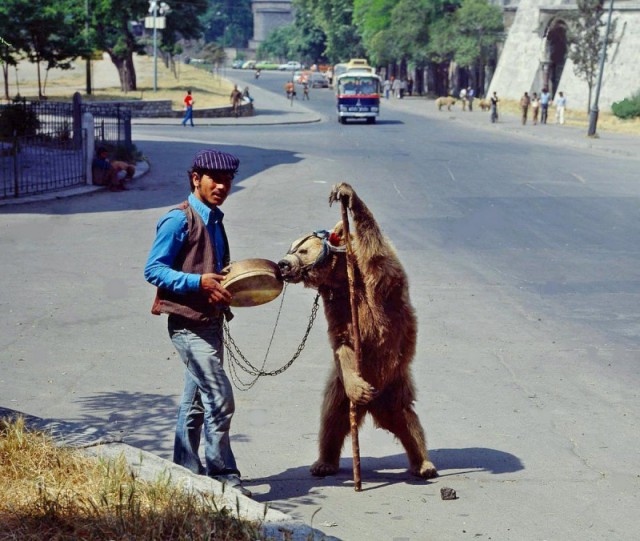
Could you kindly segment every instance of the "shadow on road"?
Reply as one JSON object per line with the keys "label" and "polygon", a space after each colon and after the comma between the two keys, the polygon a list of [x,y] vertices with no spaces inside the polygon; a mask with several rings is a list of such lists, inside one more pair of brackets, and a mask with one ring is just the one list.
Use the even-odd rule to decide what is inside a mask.
{"label": "shadow on road", "polygon": [[107,190],[101,190],[74,197],[29,203],[25,202],[19,205],[2,207],[2,214],[28,214],[67,215],[81,213],[95,213],[162,208],[179,203],[186,199],[189,189],[187,173],[194,155],[201,149],[211,147],[236,155],[240,158],[240,167],[232,188],[232,194],[243,189],[243,183],[255,175],[273,167],[295,164],[302,160],[294,152],[238,145],[211,144],[205,141],[212,139],[212,130],[205,128],[198,130],[185,130],[178,126],[176,136],[180,135],[184,139],[200,139],[205,142],[189,140],[185,142],[136,140],[136,146],[147,156],[152,159],[149,173],[130,182],[128,191],[114,193]]}
{"label": "shadow on road", "polygon": [[[246,486],[268,485],[269,489],[266,493],[256,494],[253,499],[265,502],[275,500],[295,499],[298,505],[303,497],[315,498],[314,489],[318,487],[341,487],[353,489],[352,460],[344,457],[340,462],[340,471],[335,475],[322,478],[314,477],[309,473],[309,464],[288,469],[279,474],[267,477],[251,479]],[[456,475],[462,470],[466,472],[488,472],[492,474],[511,473],[525,468],[518,457],[503,451],[487,448],[435,449],[430,451],[430,456],[437,467],[441,477],[447,476],[447,470],[456,470]],[[363,484],[363,492],[375,490],[396,484],[421,485],[428,484],[435,481],[421,479],[413,476],[405,470],[407,463],[406,454],[397,454],[384,457],[361,457],[361,477]]]}

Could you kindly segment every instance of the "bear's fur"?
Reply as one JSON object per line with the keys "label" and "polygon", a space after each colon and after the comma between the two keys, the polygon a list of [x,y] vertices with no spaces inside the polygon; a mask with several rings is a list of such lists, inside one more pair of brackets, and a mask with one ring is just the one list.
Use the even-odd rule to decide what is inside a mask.
{"label": "bear's fur", "polygon": [[450,96],[443,96],[436,99],[435,102],[438,108],[438,110],[442,110],[443,107],[446,106],[448,111],[451,111],[451,107],[456,104],[456,100],[454,97]]}
{"label": "bear's fur", "polygon": [[478,103],[479,103],[479,107],[480,107],[482,111],[488,111],[490,108],[490,100],[487,100],[483,98],[481,98]]}
{"label": "bear's fur", "polygon": [[349,415],[350,401],[357,405],[357,420],[360,427],[366,413],[371,414],[376,425],[393,433],[401,442],[407,453],[411,474],[425,478],[435,477],[437,473],[428,456],[425,434],[413,407],[415,392],[410,370],[416,347],[417,320],[409,299],[408,280],[393,248],[384,237],[374,217],[350,185],[344,183],[334,186],[330,195],[330,203],[345,200],[351,213],[355,230],[351,235],[355,262],[354,279],[361,345],[361,376],[356,371],[347,267],[342,221],[332,232],[316,232],[294,242],[288,253],[279,263],[283,278],[290,283],[302,283],[307,287],[317,289],[322,297],[334,359],[334,366],[327,383],[323,402],[319,438],[319,459],[311,466],[311,474],[318,476],[332,475],[338,471],[340,454],[346,437],[350,431]]}

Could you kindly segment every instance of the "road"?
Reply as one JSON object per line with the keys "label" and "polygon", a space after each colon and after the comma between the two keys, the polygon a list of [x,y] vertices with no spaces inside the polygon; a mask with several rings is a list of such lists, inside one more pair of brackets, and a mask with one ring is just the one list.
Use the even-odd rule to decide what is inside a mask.
{"label": "road", "polygon": [[[481,131],[385,105],[377,125],[335,122],[331,90],[313,90],[307,106],[322,115],[324,122],[289,126],[135,126],[134,139],[151,161],[151,171],[127,193],[106,193],[0,209],[3,289],[0,322],[0,406],[122,432],[128,443],[169,458],[177,402],[181,389],[181,370],[161,319],[149,315],[153,291],[141,277],[157,218],[186,195],[186,170],[195,151],[209,144],[238,154],[242,163],[234,191],[224,207],[234,260],[260,256],[277,261],[295,238],[316,229],[332,227],[341,216],[326,204],[331,184],[348,180],[368,205],[395,246],[409,276],[412,300],[419,317],[419,348],[413,365],[418,394],[417,410],[427,432],[431,454],[441,476],[430,483],[408,476],[402,448],[387,434],[367,424],[361,433],[363,493],[352,491],[349,446],[345,447],[340,474],[322,479],[311,478],[307,469],[314,460],[323,382],[332,361],[320,316],[300,358],[283,375],[259,380],[249,391],[237,391],[233,435],[235,455],[254,497],[343,540],[567,540],[636,539],[639,484],[638,332],[640,323],[638,160],[570,149],[553,140],[517,138],[502,130]],[[314,293],[299,286],[289,286],[266,368],[274,369],[291,358],[306,328]],[[261,308],[237,309],[231,332],[251,362],[262,363],[279,309],[278,300]],[[231,74],[241,83],[279,89],[284,75],[264,72],[258,82],[240,72]],[[458,500],[440,500],[442,486],[457,490]]]}

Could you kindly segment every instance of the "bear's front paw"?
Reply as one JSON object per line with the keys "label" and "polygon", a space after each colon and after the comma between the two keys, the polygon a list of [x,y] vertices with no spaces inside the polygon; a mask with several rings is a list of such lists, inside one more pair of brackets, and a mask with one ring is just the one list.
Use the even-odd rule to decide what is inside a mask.
{"label": "bear's front paw", "polygon": [[346,199],[347,208],[350,209],[352,208],[352,202],[353,188],[349,184],[345,183],[341,183],[333,186],[331,192],[329,196],[329,205],[331,206],[334,202],[338,202],[342,200],[342,199]]}
{"label": "bear's front paw", "polygon": [[345,393],[351,402],[358,405],[364,405],[370,402],[377,397],[378,393],[377,389],[372,386],[363,379],[361,378],[354,378],[352,381],[345,385]]}
{"label": "bear's front paw", "polygon": [[313,476],[323,477],[325,476],[332,475],[338,472],[339,468],[338,464],[332,464],[328,463],[318,460],[311,466],[310,471]]}
{"label": "bear's front paw", "polygon": [[434,478],[438,476],[437,470],[432,462],[424,460],[421,464],[414,466],[410,467],[410,473],[418,477],[426,479]]}

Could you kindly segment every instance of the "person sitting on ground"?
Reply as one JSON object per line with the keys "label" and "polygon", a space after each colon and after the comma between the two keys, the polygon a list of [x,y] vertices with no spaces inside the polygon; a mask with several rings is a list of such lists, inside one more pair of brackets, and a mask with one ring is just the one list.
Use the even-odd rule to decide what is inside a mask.
{"label": "person sitting on ground", "polygon": [[[98,147],[92,163],[92,169],[93,183],[97,185],[108,187],[110,191],[119,191],[126,190],[125,181],[125,176],[129,175],[130,170],[132,178],[135,168],[132,170],[126,168],[122,169],[121,164],[130,166],[124,162],[118,162],[118,168],[108,159],[108,150],[104,147]],[[121,174],[123,170],[126,174]]]}

